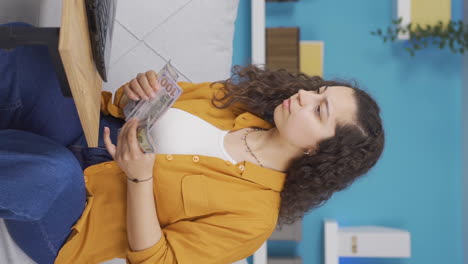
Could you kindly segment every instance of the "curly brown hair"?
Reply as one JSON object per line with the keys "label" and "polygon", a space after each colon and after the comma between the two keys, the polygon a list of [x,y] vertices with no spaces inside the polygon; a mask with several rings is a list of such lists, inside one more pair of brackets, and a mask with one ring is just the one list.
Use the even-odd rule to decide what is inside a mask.
{"label": "curly brown hair", "polygon": [[344,86],[353,89],[357,105],[357,112],[355,124],[337,124],[334,136],[319,142],[313,155],[303,155],[293,159],[286,170],[286,178],[283,190],[281,192],[281,201],[278,223],[279,229],[285,224],[291,224],[303,218],[304,214],[314,208],[320,207],[331,197],[333,193],[344,189],[351,185],[358,177],[368,172],[370,168],[374,166],[381,155],[384,147],[384,132],[379,107],[375,101],[369,94],[358,88],[356,82],[351,82],[340,80],[325,80],[318,76],[308,76],[302,73],[294,74],[290,73],[285,70],[269,70],[266,66],[261,67],[254,65],[240,66],[233,66],[231,77],[226,80],[215,82],[211,85],[222,83],[221,96],[215,95],[212,100],[212,104],[218,108],[232,107],[240,112],[245,110],[262,118],[274,126],[273,114],[275,107],[291,96],[295,94],[301,89],[315,91],[324,86]]}

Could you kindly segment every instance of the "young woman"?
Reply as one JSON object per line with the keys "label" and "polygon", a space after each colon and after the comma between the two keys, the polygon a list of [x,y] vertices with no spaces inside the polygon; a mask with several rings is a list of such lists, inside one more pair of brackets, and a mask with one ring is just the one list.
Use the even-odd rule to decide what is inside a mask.
{"label": "young woman", "polygon": [[291,223],[303,217],[305,213],[327,201],[334,192],[344,189],[360,176],[365,174],[379,159],[384,147],[384,134],[378,106],[369,95],[351,84],[282,71],[272,71],[255,66],[235,67],[231,78],[215,83],[179,83],[184,93],[159,121],[153,135],[156,139],[157,154],[143,154],[136,140],[137,119],[124,122],[123,108],[129,100],[147,100],[158,88],[156,72],[142,73],[118,89],[112,101],[110,92],[102,92],[99,148],[87,148],[72,98],[62,98],[46,48],[30,46],[0,52],[0,169],[0,218],[4,218],[11,235],[20,247],[37,263],[98,263],[115,258],[126,258],[128,263],[231,263],[253,254],[278,226]]}

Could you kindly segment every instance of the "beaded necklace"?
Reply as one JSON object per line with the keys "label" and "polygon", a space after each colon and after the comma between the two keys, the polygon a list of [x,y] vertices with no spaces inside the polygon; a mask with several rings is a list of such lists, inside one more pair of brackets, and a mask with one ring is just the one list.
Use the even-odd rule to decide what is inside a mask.
{"label": "beaded necklace", "polygon": [[264,167],[255,155],[251,150],[247,143],[247,136],[250,132],[255,131],[259,131],[264,129],[254,128],[250,130],[247,130],[245,134],[244,135],[243,139],[245,144],[247,148],[249,153],[253,156],[260,165],[262,167]]}

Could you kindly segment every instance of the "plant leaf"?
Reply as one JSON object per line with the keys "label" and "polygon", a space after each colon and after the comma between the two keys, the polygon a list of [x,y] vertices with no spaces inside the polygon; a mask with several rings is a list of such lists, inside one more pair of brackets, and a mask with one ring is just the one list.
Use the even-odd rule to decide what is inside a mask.
{"label": "plant leaf", "polygon": [[444,48],[445,44],[445,42],[443,41],[439,44],[439,48],[442,49]]}
{"label": "plant leaf", "polygon": [[452,50],[454,48],[454,44],[453,39],[449,39],[449,46]]}
{"label": "plant leaf", "polygon": [[405,48],[407,49],[405,50],[409,52],[411,56],[414,56],[415,52],[411,49],[409,48]]}
{"label": "plant leaf", "polygon": [[447,31],[449,33],[453,33],[455,30],[452,23],[451,22],[448,26]]}

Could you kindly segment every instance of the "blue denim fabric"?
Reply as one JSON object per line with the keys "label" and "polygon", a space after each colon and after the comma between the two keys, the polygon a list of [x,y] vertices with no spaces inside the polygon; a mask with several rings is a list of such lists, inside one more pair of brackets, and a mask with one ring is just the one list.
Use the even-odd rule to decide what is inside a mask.
{"label": "blue denim fabric", "polygon": [[[56,77],[56,73],[46,46],[35,45],[33,46],[20,46],[10,51],[0,50],[0,90],[2,94],[0,96],[0,106],[3,112],[3,116],[0,121],[0,128],[5,127],[32,132],[39,135],[47,137],[64,146],[67,146],[82,134],[82,128],[74,102],[72,98],[63,97],[59,83]],[[28,26],[28,24],[22,23],[13,23],[6,26]]]}
{"label": "blue denim fabric", "polygon": [[85,207],[86,197],[82,170],[79,163],[68,149],[45,137],[24,131],[11,129],[2,129],[0,133],[0,217],[5,219],[5,223],[11,236],[20,248],[31,258],[39,264],[53,263],[58,252],[69,235],[72,227],[80,217]]}
{"label": "blue denim fabric", "polygon": [[[111,127],[111,137],[115,145],[117,140],[117,129],[123,125],[124,121],[110,116],[101,115],[99,143],[99,148],[87,148],[81,124],[72,98],[63,97],[47,48],[43,46],[22,46],[10,51],[0,50],[0,218],[5,218],[5,223],[12,237],[25,253],[38,263],[53,263],[58,252],[69,235],[72,227],[80,217],[85,207],[86,195],[83,174],[83,168],[112,159],[104,146],[102,138],[103,126]],[[31,26],[24,23],[10,23],[2,26]]]}

